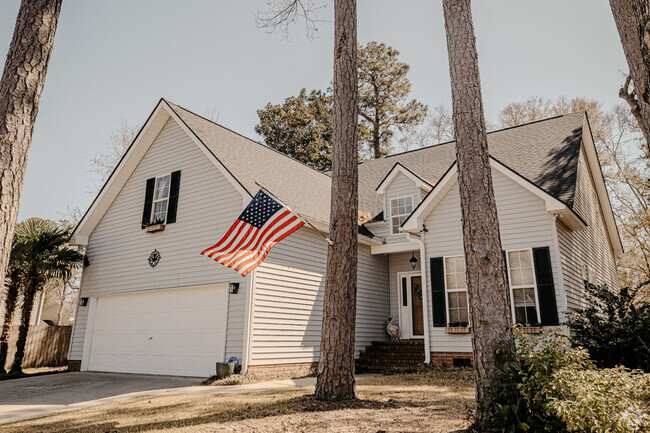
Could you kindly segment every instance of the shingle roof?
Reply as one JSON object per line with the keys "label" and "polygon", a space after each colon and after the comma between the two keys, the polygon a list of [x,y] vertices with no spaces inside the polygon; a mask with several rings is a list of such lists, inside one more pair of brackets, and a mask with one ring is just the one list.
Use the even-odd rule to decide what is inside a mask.
{"label": "shingle roof", "polygon": [[[325,222],[329,220],[331,178],[327,174],[311,168],[258,142],[245,137],[167,101],[176,113],[252,196],[259,189],[256,180],[300,214]],[[521,175],[554,197],[573,208],[577,169],[584,116],[584,112],[578,112],[488,133],[488,144],[491,156]],[[383,202],[375,189],[397,161],[423,179],[438,180],[455,160],[455,142],[449,142],[359,163],[359,210],[369,212],[374,216],[382,212]]]}
{"label": "shingle roof", "polygon": [[[573,113],[488,133],[488,143],[490,155],[568,206],[573,208],[577,169],[584,117],[584,111]],[[360,208],[375,215],[382,211],[382,198],[375,193],[375,189],[393,166],[398,162],[423,179],[438,180],[452,164],[455,160],[455,143],[453,141],[365,162],[359,164],[359,186]]]}
{"label": "shingle roof", "polygon": [[258,182],[301,215],[325,222],[329,221],[331,180],[329,176],[260,143],[245,137],[166,100],[175,112],[253,197],[259,188],[254,181]]}

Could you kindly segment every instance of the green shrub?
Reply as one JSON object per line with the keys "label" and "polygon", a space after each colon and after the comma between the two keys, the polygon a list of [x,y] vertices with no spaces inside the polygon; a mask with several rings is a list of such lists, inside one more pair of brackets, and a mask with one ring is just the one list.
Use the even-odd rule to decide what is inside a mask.
{"label": "green shrub", "polygon": [[547,397],[545,392],[553,378],[555,372],[574,366],[581,369],[590,367],[587,351],[572,348],[565,334],[558,330],[554,329],[545,332],[539,336],[514,334],[515,345],[514,350],[501,347],[496,350],[497,362],[499,366],[497,372],[498,384],[490,387],[486,393],[486,403],[477,409],[477,420],[479,424],[492,426],[492,431],[503,432],[548,432],[565,431],[565,422],[547,407]]}
{"label": "green shrub", "polygon": [[574,310],[567,324],[574,333],[572,340],[574,346],[587,348],[592,360],[601,368],[610,368],[622,365],[631,369],[641,369],[650,373],[650,304],[637,300],[637,294],[641,288],[650,282],[631,288],[623,288],[617,291],[610,290],[606,285],[598,286],[587,283],[585,287],[588,308]]}
{"label": "green shrub", "polygon": [[650,417],[642,412],[641,400],[650,398],[650,375],[620,367],[609,369],[592,369],[582,370],[570,367],[556,372],[552,381],[548,386],[548,407],[556,414],[564,420],[569,431],[632,433],[642,431],[650,431]]}
{"label": "green shrub", "polygon": [[479,425],[490,426],[490,432],[561,432],[568,431],[622,433],[641,431],[648,419],[640,410],[641,401],[650,397],[650,376],[639,371],[632,372],[623,368],[600,370],[590,361],[589,354],[585,349],[572,347],[566,334],[554,328],[538,336],[515,334],[514,349],[498,348],[496,354],[499,367],[497,373],[497,383],[486,390],[485,403],[477,408],[476,420]]}

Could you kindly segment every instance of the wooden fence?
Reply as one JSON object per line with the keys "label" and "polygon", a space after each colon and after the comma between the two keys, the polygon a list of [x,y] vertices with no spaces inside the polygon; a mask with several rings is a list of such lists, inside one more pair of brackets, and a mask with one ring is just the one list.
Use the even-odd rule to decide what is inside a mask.
{"label": "wooden fence", "polygon": [[[57,366],[66,365],[72,327],[66,326],[32,325],[29,329],[25,350],[25,356],[23,362],[23,368],[32,368],[48,366]],[[18,335],[18,325],[15,325],[9,340],[8,358],[6,367],[10,368],[13,363]]]}

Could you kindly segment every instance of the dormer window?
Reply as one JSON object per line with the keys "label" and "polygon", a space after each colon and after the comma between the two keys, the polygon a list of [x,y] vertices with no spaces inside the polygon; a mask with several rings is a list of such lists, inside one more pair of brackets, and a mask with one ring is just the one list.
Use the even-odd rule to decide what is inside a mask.
{"label": "dormer window", "polygon": [[414,197],[410,196],[403,197],[390,200],[391,226],[391,234],[399,234],[399,227],[413,211],[413,198]]}

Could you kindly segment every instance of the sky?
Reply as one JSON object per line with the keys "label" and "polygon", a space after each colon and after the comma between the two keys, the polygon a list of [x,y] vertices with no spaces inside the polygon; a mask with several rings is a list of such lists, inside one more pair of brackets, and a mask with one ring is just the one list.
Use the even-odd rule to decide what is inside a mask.
{"label": "sky", "polygon": [[[320,11],[319,37],[310,41],[301,22],[293,25],[287,41],[279,34],[270,35],[255,26],[255,13],[267,9],[266,0],[229,1],[225,0],[64,0],[33,138],[21,201],[19,220],[32,217],[59,219],[68,206],[85,210],[93,200],[98,176],[91,171],[90,159],[108,147],[108,135],[119,127],[122,119],[131,124],[142,124],[162,97],[200,114],[216,113],[221,124],[255,139],[256,110],[270,102],[277,103],[305,88],[325,88],[331,84],[333,59],[333,7],[330,1],[320,1],[326,7]],[[617,92],[628,69],[607,0],[476,0],[472,3],[486,120],[495,122],[500,108],[535,95],[548,98],[584,96],[602,101],[608,108],[620,103]],[[428,105],[452,104],[441,0],[358,0],[358,42],[381,41],[400,51],[400,60],[410,64],[411,96]],[[1,0],[0,5],[0,56],[6,59],[20,0]]]}

